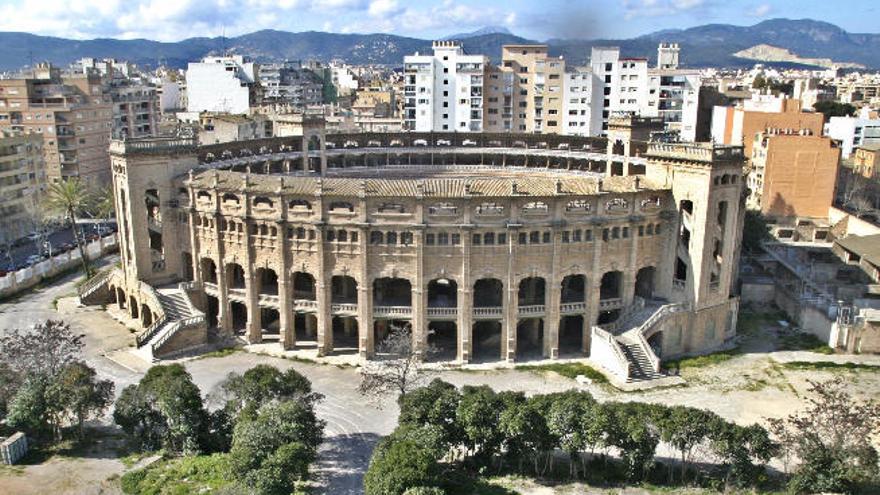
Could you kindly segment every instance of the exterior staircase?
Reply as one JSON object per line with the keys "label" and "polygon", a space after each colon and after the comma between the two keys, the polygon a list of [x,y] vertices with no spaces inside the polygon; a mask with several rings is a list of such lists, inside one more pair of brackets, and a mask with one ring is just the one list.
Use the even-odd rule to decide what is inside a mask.
{"label": "exterior staircase", "polygon": [[639,306],[624,315],[612,333],[595,326],[592,331],[591,355],[605,368],[623,382],[628,383],[644,382],[665,377],[660,368],[660,359],[648,343],[645,335],[651,335],[653,329],[672,314],[687,309],[684,305],[655,300],[639,301]]}
{"label": "exterior staircase", "polygon": [[630,383],[633,382],[645,381],[664,377],[665,375],[659,371],[655,371],[654,366],[643,348],[638,342],[628,342],[628,340],[620,336],[617,340],[625,357],[629,363],[629,375],[626,381]]}
{"label": "exterior staircase", "polygon": [[179,286],[170,286],[156,289],[156,295],[164,313],[158,316],[152,325],[137,335],[136,340],[139,354],[149,361],[154,361],[160,356],[182,351],[205,342],[192,345],[174,346],[174,349],[165,349],[175,337],[179,337],[182,331],[189,329],[199,330],[206,334],[206,320],[204,314],[193,306],[185,289]]}

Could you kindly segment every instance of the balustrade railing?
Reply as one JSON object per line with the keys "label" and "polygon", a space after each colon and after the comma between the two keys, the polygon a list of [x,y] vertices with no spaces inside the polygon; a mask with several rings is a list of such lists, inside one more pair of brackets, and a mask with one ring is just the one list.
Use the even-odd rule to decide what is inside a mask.
{"label": "balustrade railing", "polygon": [[403,317],[407,317],[412,315],[412,306],[375,306],[373,312],[374,316],[383,317],[391,317],[396,316]]}
{"label": "balustrade railing", "polygon": [[609,298],[607,299],[600,299],[599,304],[600,309],[605,310],[617,309],[623,307],[623,302],[622,298]]}
{"label": "balustrade railing", "polygon": [[348,314],[352,314],[357,313],[358,307],[357,303],[332,303],[331,306],[331,312],[336,314],[343,313]]}
{"label": "balustrade railing", "polygon": [[454,307],[428,307],[427,310],[427,317],[456,317],[458,314],[458,308]]}
{"label": "balustrade railing", "polygon": [[586,302],[575,302],[573,303],[562,303],[560,309],[560,313],[565,315],[578,313],[586,311]]}
{"label": "balustrade railing", "polygon": [[523,316],[538,315],[545,313],[546,305],[530,305],[526,306],[519,306],[517,312],[519,316]]}
{"label": "balustrade railing", "polygon": [[503,315],[503,307],[497,306],[499,307],[477,307],[473,308],[473,316],[479,318],[501,318]]}

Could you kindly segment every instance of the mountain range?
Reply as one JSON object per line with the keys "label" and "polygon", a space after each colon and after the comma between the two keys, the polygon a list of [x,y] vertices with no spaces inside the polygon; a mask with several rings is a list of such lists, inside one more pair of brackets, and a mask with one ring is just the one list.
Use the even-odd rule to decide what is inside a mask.
{"label": "mountain range", "polygon": [[[312,59],[325,61],[340,59],[353,64],[401,64],[405,55],[430,51],[432,41],[389,34],[342,34],[310,31],[296,33],[272,30],[264,30],[240,36],[224,38],[191,38],[176,42],[160,42],[142,39],[125,40],[111,39],[76,40],[13,32],[0,32],[0,70],[14,70],[31,63],[45,60],[63,66],[82,57],[115,58],[153,67],[160,63],[179,68],[210,53],[232,52],[249,56],[258,61]],[[655,58],[658,42],[675,42],[680,44],[682,65],[692,67],[751,67],[756,60],[737,57],[737,52],[751,53],[747,50],[761,44],[788,51],[800,59],[830,59],[836,62],[860,64],[870,68],[880,68],[880,34],[850,33],[830,23],[812,20],[772,19],[750,26],[711,24],[677,30],[664,30],[629,39],[552,39],[545,41],[552,55],[564,55],[569,64],[580,65],[587,61],[591,46],[620,46],[622,56]],[[485,54],[497,62],[503,45],[536,42],[516,35],[503,28],[489,27],[474,32],[455,35],[467,52]]]}

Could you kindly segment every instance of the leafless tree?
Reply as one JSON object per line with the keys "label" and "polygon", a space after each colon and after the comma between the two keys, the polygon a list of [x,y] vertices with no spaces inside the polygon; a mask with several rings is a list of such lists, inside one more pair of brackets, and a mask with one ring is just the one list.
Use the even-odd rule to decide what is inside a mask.
{"label": "leafless tree", "polygon": [[387,336],[376,347],[375,358],[365,363],[361,370],[361,381],[358,389],[362,395],[378,402],[387,395],[394,393],[401,396],[427,383],[431,370],[425,369],[422,365],[422,361],[425,356],[433,353],[434,349],[427,345],[422,354],[414,344],[411,328],[407,327],[393,327]]}
{"label": "leafless tree", "polygon": [[65,367],[81,360],[81,353],[84,346],[83,335],[75,334],[71,329],[69,324],[59,320],[47,320],[28,329],[10,329],[0,339],[0,363],[6,364],[10,368],[22,376],[38,375],[55,376]]}

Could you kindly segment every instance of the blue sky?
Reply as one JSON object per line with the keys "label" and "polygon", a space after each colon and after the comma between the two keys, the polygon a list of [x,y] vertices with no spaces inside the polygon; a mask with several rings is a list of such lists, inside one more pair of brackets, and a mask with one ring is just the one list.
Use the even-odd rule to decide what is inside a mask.
{"label": "blue sky", "polygon": [[876,20],[880,10],[875,0],[484,0],[87,0],[0,0],[0,31],[20,31],[84,39],[97,37],[146,38],[173,41],[193,36],[231,36],[268,28],[292,31],[319,30],[345,33],[384,32],[427,38],[432,38],[476,29],[486,25],[504,26],[519,35],[540,40],[553,37],[580,38],[626,38],[661,29],[681,28],[708,23],[751,24],[774,17],[809,18],[831,22],[853,32],[877,32]]}

